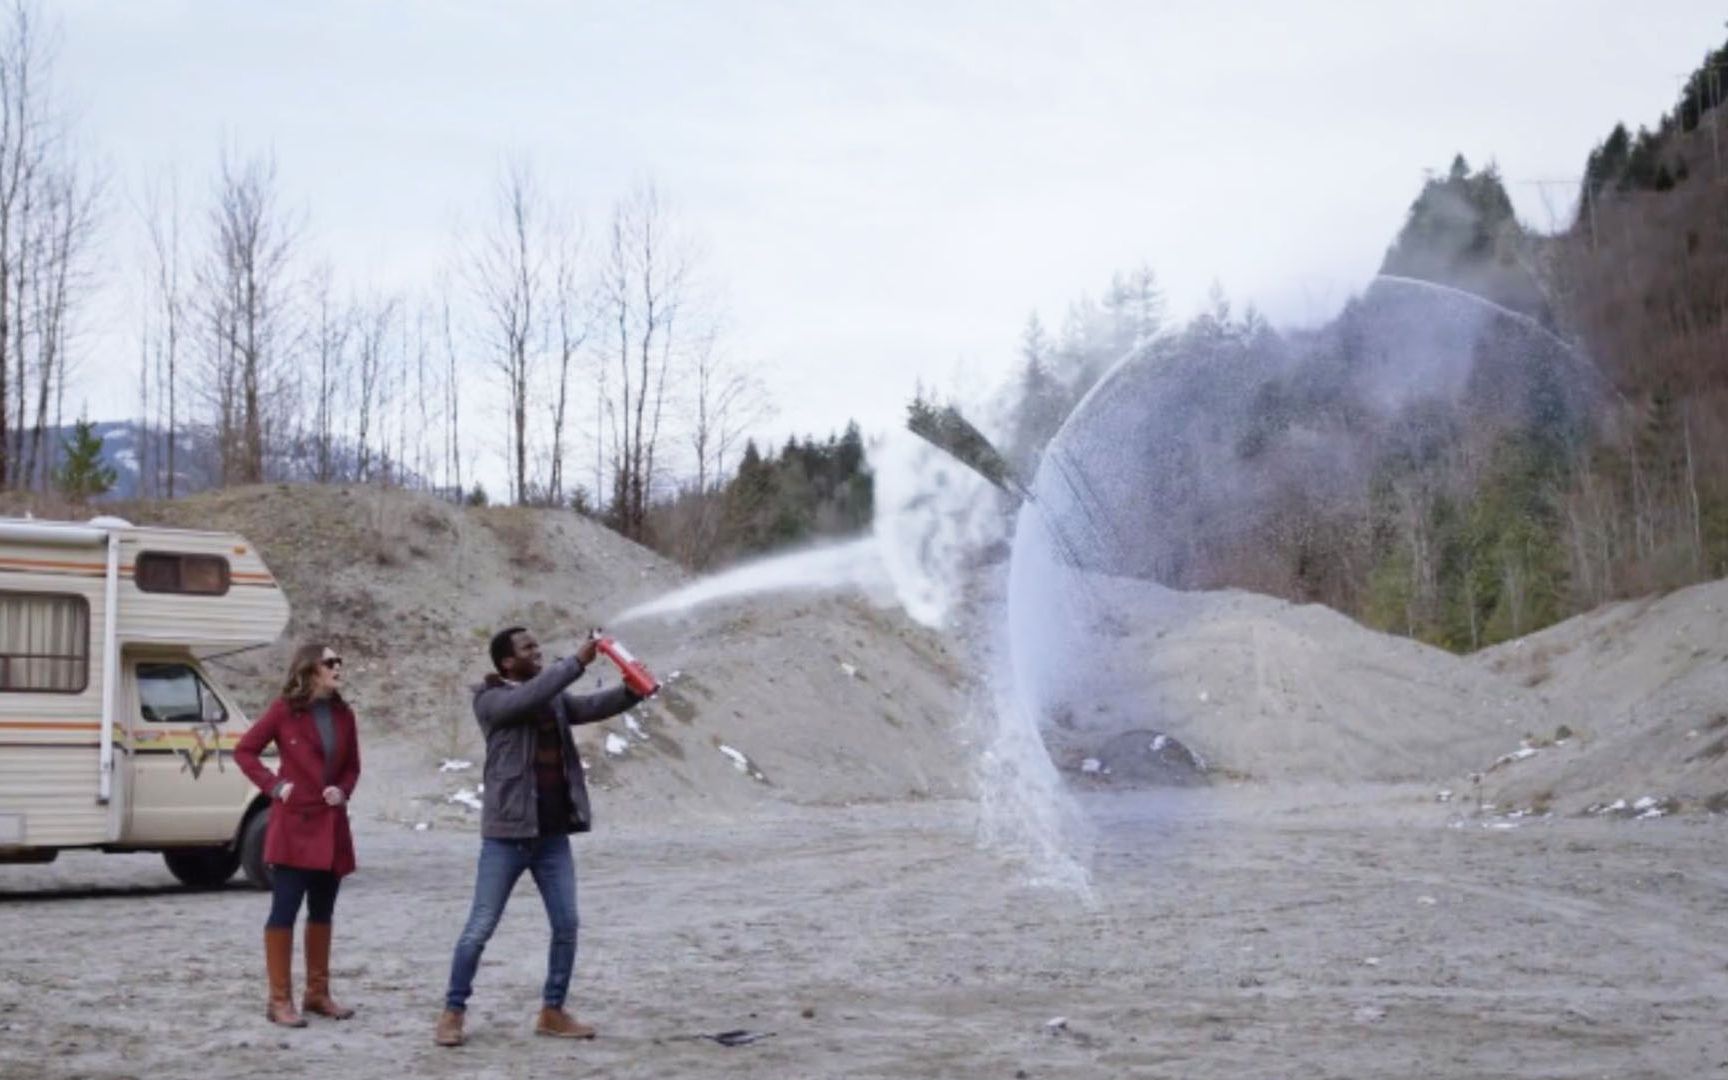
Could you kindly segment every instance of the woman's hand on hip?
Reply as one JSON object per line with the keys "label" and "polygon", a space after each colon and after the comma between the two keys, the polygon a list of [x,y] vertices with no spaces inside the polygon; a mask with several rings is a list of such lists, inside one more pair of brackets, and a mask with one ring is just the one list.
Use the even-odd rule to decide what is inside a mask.
{"label": "woman's hand on hip", "polygon": [[333,807],[342,805],[346,800],[345,794],[339,787],[332,785],[326,787],[322,793],[323,800],[329,805]]}
{"label": "woman's hand on hip", "polygon": [[285,803],[289,800],[293,787],[292,782],[286,781],[281,781],[276,788],[274,794],[277,799]]}

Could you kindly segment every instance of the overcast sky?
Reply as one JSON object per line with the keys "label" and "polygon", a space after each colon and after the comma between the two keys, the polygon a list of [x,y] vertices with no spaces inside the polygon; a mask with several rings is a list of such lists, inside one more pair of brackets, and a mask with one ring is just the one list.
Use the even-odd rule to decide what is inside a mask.
{"label": "overcast sky", "polygon": [[[46,9],[61,22],[60,83],[79,109],[79,132],[126,194],[147,174],[174,165],[192,195],[206,191],[222,140],[275,154],[285,195],[308,219],[307,251],[330,257],[345,280],[392,289],[424,288],[449,261],[455,223],[476,216],[504,159],[520,154],[595,227],[632,183],[652,177],[700,239],[729,305],[732,349],[760,364],[781,406],[777,429],[828,431],[857,416],[870,430],[896,424],[917,379],[945,389],[1001,377],[1013,363],[1020,326],[1034,309],[1054,328],[1072,299],[1143,259],[1161,275],[1174,315],[1192,314],[1213,282],[1283,324],[1314,324],[1366,284],[1426,174],[1462,151],[1474,164],[1497,160],[1522,217],[1540,227],[1568,213],[1585,155],[1617,120],[1650,123],[1675,100],[1681,77],[1725,37],[1723,5],[1705,0],[1557,0],[1129,2],[605,3],[308,0],[51,0]],[[129,415],[135,348],[122,302],[110,298],[88,344],[82,392],[99,417]],[[129,280],[128,247],[115,240],[109,270]]]}

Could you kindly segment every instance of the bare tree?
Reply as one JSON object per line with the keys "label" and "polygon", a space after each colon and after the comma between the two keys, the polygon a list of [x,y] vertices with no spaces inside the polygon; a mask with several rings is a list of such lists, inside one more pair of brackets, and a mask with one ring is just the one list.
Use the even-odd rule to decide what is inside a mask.
{"label": "bare tree", "polygon": [[179,426],[180,348],[185,326],[186,297],[181,275],[183,248],[181,210],[177,178],[170,174],[164,186],[148,187],[141,209],[149,246],[149,267],[146,274],[146,292],[149,297],[145,320],[146,362],[150,369],[147,376],[155,385],[162,446],[156,462],[162,479],[157,486],[171,499],[175,496]]}
{"label": "bare tree", "polygon": [[644,184],[615,207],[601,280],[601,303],[618,380],[615,407],[610,410],[614,479],[610,512],[618,531],[638,540],[645,537],[648,509],[658,477],[661,430],[670,392],[682,377],[688,350],[680,336],[682,307],[690,298],[690,259],[674,232],[668,211],[656,187]]}
{"label": "bare tree", "polygon": [[[415,392],[408,396],[417,410],[417,421],[414,425],[414,463],[413,472],[422,488],[430,484],[431,470],[428,461],[428,436],[433,416],[430,404],[432,396],[428,380],[428,308],[422,300],[416,305],[413,362]],[[405,418],[408,409],[405,403]]]}
{"label": "bare tree", "polygon": [[441,314],[445,353],[445,368],[443,381],[444,443],[444,474],[446,487],[452,487],[459,500],[463,491],[460,433],[460,383],[458,377],[458,353],[455,343],[448,286],[446,282],[441,288]]}
{"label": "bare tree", "polygon": [[[385,453],[374,454],[373,443],[389,400],[387,352],[398,307],[395,297],[371,300],[362,305],[358,323],[358,341],[354,356],[355,368],[354,403],[357,421],[354,451],[356,455],[356,479],[363,483],[373,479],[373,467]],[[387,446],[383,438],[378,437],[380,448]]]}
{"label": "bare tree", "polygon": [[555,280],[557,352],[557,382],[551,414],[552,427],[548,499],[554,506],[564,503],[564,463],[571,367],[589,337],[591,327],[592,309],[586,298],[579,269],[580,239],[573,229],[565,229],[557,245]]}
{"label": "bare tree", "polygon": [[31,6],[17,1],[7,9],[0,44],[0,483],[17,483],[20,473],[20,450],[27,375],[24,356],[17,343],[23,324],[21,307],[31,248],[30,227],[30,196],[45,157],[49,123],[39,84],[43,81],[47,60]]}
{"label": "bare tree", "polygon": [[48,431],[63,399],[75,305],[87,281],[101,185],[75,159],[65,123],[52,105],[50,87],[54,49],[52,35],[45,33],[35,5],[27,0],[11,0],[0,13],[0,485],[47,484],[56,445]]}
{"label": "bare tree", "polygon": [[349,341],[354,329],[355,315],[351,305],[342,303],[335,298],[331,270],[327,266],[319,272],[313,289],[316,307],[316,323],[313,342],[314,353],[312,431],[313,476],[318,483],[328,483],[336,477],[337,463],[336,418],[339,401],[348,383]]}
{"label": "bare tree", "polygon": [[698,493],[707,495],[725,480],[726,459],[749,432],[771,418],[774,412],[771,400],[761,380],[721,351],[713,336],[699,343],[692,366],[694,399],[689,436],[696,469],[695,487]]}
{"label": "bare tree", "polygon": [[547,216],[543,197],[528,165],[518,162],[509,166],[497,182],[491,219],[468,260],[470,283],[486,324],[482,332],[490,361],[506,383],[509,426],[510,497],[519,503],[529,498],[529,388],[537,375],[540,346],[539,324],[546,304],[546,261],[542,235]]}
{"label": "bare tree", "polygon": [[20,357],[34,351],[33,372],[36,378],[36,410],[27,454],[21,475],[44,491],[50,482],[57,442],[50,438],[50,401],[56,409],[51,426],[59,427],[65,386],[69,375],[70,316],[74,301],[89,283],[85,261],[94,237],[99,184],[83,178],[73,164],[57,164],[43,173],[35,225],[35,272],[28,276],[30,287],[27,305],[18,324],[30,332],[19,337]]}
{"label": "bare tree", "polygon": [[270,432],[292,407],[292,258],[295,228],[277,203],[275,162],[266,156],[239,163],[224,151],[210,213],[210,245],[199,273],[200,307],[205,329],[204,392],[216,407],[224,482],[255,483],[263,480]]}

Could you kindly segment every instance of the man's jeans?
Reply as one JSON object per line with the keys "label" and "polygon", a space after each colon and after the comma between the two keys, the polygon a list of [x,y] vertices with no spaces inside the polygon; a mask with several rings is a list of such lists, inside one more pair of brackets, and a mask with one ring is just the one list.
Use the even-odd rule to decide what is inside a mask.
{"label": "man's jeans", "polygon": [[455,948],[446,1000],[448,1009],[463,1010],[472,991],[473,981],[484,949],[497,926],[509,895],[524,869],[531,873],[545,905],[551,927],[547,977],[543,991],[544,1006],[561,1009],[565,1001],[575,959],[578,926],[575,871],[569,836],[559,835],[528,840],[483,839],[471,912]]}

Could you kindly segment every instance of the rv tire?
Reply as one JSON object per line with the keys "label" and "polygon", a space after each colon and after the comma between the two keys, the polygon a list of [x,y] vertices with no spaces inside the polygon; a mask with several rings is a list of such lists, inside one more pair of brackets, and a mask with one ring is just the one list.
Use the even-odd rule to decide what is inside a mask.
{"label": "rv tire", "polygon": [[227,846],[208,848],[192,848],[168,850],[163,853],[166,864],[171,873],[184,884],[194,889],[208,889],[219,888],[231,878],[239,863],[237,855]]}
{"label": "rv tire", "polygon": [[270,889],[272,882],[270,869],[264,858],[264,853],[269,814],[268,807],[251,814],[242,827],[238,845],[238,856],[240,865],[249,884],[258,889]]}

